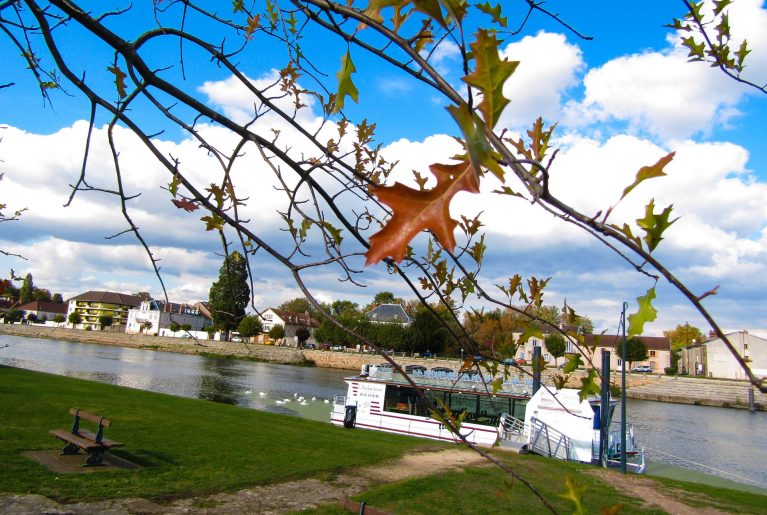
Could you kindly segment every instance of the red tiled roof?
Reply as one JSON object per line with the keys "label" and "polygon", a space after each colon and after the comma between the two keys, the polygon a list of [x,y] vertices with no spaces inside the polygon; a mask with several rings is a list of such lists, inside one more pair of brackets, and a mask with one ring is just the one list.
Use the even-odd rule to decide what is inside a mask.
{"label": "red tiled roof", "polygon": [[270,308],[273,312],[279,316],[286,324],[303,326],[308,327],[319,327],[319,322],[306,313],[293,313],[277,308]]}
{"label": "red tiled roof", "polygon": [[[618,348],[620,345],[622,336],[616,335],[596,335],[591,334],[585,335],[586,341],[586,345],[590,346],[594,344],[595,339],[598,339],[597,346],[608,348]],[[671,343],[668,337],[636,336],[646,346],[648,350],[663,351],[670,351],[671,347]]]}
{"label": "red tiled roof", "polygon": [[63,314],[67,314],[67,304],[63,303],[56,303],[48,301],[39,301],[34,301],[21,306],[18,309],[25,311],[46,312]]}

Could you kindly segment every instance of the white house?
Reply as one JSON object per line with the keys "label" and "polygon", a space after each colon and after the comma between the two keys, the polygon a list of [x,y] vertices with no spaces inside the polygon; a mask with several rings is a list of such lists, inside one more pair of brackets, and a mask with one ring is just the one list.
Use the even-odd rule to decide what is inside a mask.
{"label": "white house", "polygon": [[[716,378],[735,379],[746,380],[745,373],[724,343],[721,338],[712,338],[698,346],[703,375]],[[738,354],[746,360],[752,370],[758,375],[767,374],[767,340],[751,334],[743,330],[727,334],[727,339],[731,342]]]}
{"label": "white house", "polygon": [[293,313],[277,308],[268,308],[260,314],[263,334],[258,337],[260,343],[272,344],[277,343],[270,340],[267,334],[274,326],[281,325],[285,332],[285,337],[281,343],[287,346],[294,347],[298,347],[298,340],[296,336],[296,331],[300,328],[305,328],[309,331],[310,336],[306,343],[316,343],[314,336],[316,330],[319,326],[319,322],[311,317],[308,313]]}
{"label": "white house", "polygon": [[212,324],[211,319],[199,305],[193,305],[167,302],[159,300],[149,299],[141,302],[139,306],[128,311],[126,333],[143,333],[164,336],[185,337],[190,335],[185,331],[171,331],[170,326],[174,323],[180,326],[187,324],[191,327],[189,333],[198,338],[207,338],[207,334],[203,330]]}
{"label": "white house", "polygon": [[56,303],[48,301],[43,301],[37,300],[23,305],[18,308],[23,311],[25,319],[32,315],[36,316],[38,321],[42,321],[45,320],[46,325],[56,325],[52,320],[57,316],[61,316],[65,321],[67,316],[68,306],[66,303]]}

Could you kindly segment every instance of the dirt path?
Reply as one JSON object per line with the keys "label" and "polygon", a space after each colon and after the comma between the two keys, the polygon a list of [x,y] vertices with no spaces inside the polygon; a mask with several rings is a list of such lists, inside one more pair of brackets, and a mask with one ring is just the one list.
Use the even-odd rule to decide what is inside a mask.
{"label": "dirt path", "polygon": [[76,514],[81,515],[169,514],[190,513],[217,514],[281,514],[335,502],[341,498],[359,493],[376,484],[386,483],[470,467],[489,465],[480,455],[464,449],[449,449],[443,451],[414,453],[387,464],[351,470],[336,476],[330,480],[309,479],[252,488],[232,493],[222,493],[209,496],[181,499],[166,505],[161,505],[145,499],[121,499],[71,504],[62,504],[38,495],[0,497],[0,513],[19,515],[45,514],[50,515]]}
{"label": "dirt path", "polygon": [[[635,475],[625,475],[605,469],[595,468],[590,474],[594,475],[613,486],[619,491],[624,492],[629,496],[644,500],[645,507],[658,507],[670,514],[677,515],[724,515],[728,513],[708,507],[692,507],[661,491],[657,483],[650,479]],[[695,495],[686,492],[680,494],[688,497]]]}

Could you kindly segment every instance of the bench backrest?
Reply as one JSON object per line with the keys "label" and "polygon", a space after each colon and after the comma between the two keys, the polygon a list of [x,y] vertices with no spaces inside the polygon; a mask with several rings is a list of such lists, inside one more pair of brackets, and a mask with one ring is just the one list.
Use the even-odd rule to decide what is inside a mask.
{"label": "bench backrest", "polygon": [[98,429],[95,438],[95,443],[101,443],[105,427],[110,427],[112,422],[108,419],[76,408],[73,408],[68,412],[75,417],[74,420],[72,430],[72,434],[79,434],[80,430],[79,427],[81,418],[92,422],[98,424]]}
{"label": "bench backrest", "polygon": [[112,422],[108,419],[88,412],[77,408],[73,408],[69,410],[69,414],[89,421],[105,427],[110,427]]}

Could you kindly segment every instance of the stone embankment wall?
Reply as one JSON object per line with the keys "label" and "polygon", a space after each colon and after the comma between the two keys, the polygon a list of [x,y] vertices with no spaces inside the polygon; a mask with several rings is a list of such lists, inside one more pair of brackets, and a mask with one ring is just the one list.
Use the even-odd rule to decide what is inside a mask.
{"label": "stone embankment wall", "polygon": [[[302,350],[293,348],[210,340],[200,340],[103,331],[89,331],[31,325],[0,324],[0,334],[103,344],[190,354],[209,354],[252,359],[285,364],[302,364],[311,363],[319,367],[359,371],[364,364],[378,364],[384,361],[381,356],[351,352],[337,352],[313,350]],[[633,398],[676,403],[741,408],[748,408],[749,383],[738,381],[663,376],[651,374],[629,374],[627,378],[627,397]],[[418,358],[398,357],[397,362],[403,367],[412,364],[422,365],[430,368],[439,366],[457,369],[461,366],[458,359]],[[767,410],[767,395],[757,391],[755,395],[756,410]],[[559,373],[554,369],[547,369],[542,373],[544,383],[553,384],[552,378]],[[570,383],[571,387],[579,387],[581,374],[575,373]],[[620,378],[613,371],[612,381],[619,384]],[[520,379],[530,377],[517,371]]]}

